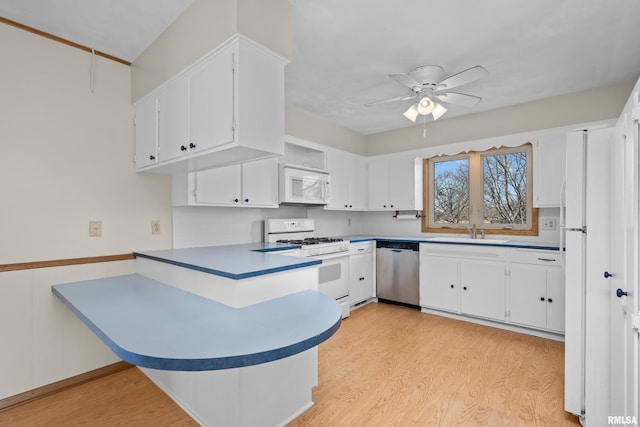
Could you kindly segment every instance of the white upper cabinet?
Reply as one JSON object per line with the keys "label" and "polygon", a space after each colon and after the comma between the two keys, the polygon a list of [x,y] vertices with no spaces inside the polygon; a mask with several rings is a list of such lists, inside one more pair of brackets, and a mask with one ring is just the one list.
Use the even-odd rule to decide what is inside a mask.
{"label": "white upper cabinet", "polygon": [[368,205],[370,210],[422,210],[422,180],[421,165],[414,155],[403,155],[383,156],[370,159],[368,164],[369,168],[369,198]]}
{"label": "white upper cabinet", "polygon": [[194,69],[189,78],[190,133],[189,138],[189,143],[195,145],[192,150],[200,151],[226,144],[232,143],[234,139],[234,110],[228,106],[233,105],[234,89],[234,59],[237,54],[237,49],[229,48],[212,57]]}
{"label": "white upper cabinet", "polygon": [[561,186],[565,175],[566,141],[566,133],[562,132],[557,134],[540,136],[534,144],[533,161],[533,207],[559,207]]}
{"label": "white upper cabinet", "polygon": [[158,101],[156,97],[147,97],[140,101],[136,106],[136,163],[139,168],[154,165],[158,162]]}
{"label": "white upper cabinet", "polygon": [[159,112],[157,116],[158,144],[157,163],[148,164],[148,153],[137,148],[151,146],[149,131],[137,131],[136,154],[138,171],[146,171],[165,174],[179,174],[284,154],[284,68],[286,61],[243,36],[236,35],[194,64],[158,88],[135,104],[137,126],[147,130],[153,126],[148,121],[152,119],[145,109],[151,99],[157,99]]}
{"label": "white upper cabinet", "polygon": [[189,149],[189,129],[188,80],[184,79],[179,79],[166,86],[158,93],[159,113],[159,121],[158,125],[159,131],[159,161],[161,162],[178,158],[187,154]]}
{"label": "white upper cabinet", "polygon": [[270,158],[261,160],[244,163],[242,165],[242,204],[246,206],[257,207],[278,207],[278,168],[279,166],[277,158]]}
{"label": "white upper cabinet", "polygon": [[174,175],[172,183],[172,197],[174,206],[228,206],[270,208],[278,208],[278,158],[268,158],[240,164],[236,164],[180,175]]}
{"label": "white upper cabinet", "polygon": [[367,171],[366,160],[362,157],[339,151],[328,151],[326,155],[327,157],[327,169],[330,175],[329,192],[329,202],[325,209],[334,210],[367,210]]}

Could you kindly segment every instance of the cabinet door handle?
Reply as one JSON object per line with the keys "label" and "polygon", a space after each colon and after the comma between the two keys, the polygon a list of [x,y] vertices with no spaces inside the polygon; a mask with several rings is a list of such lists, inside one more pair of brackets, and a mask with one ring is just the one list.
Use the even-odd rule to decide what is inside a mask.
{"label": "cabinet door handle", "polygon": [[453,290],[454,286],[453,283],[452,285],[451,283],[450,288],[452,288]]}
{"label": "cabinet door handle", "polygon": [[247,199],[246,197],[244,200],[245,203],[248,203],[249,201],[248,197]]}
{"label": "cabinet door handle", "polygon": [[157,158],[153,155],[150,155],[149,158],[150,160],[154,160]]}
{"label": "cabinet door handle", "polygon": [[466,292],[467,288],[466,285],[465,287],[464,285],[463,290],[465,290]]}
{"label": "cabinet door handle", "polygon": [[557,259],[545,258],[540,258],[539,256],[538,260],[540,261],[549,262],[555,262],[556,260]]}
{"label": "cabinet door handle", "polygon": [[553,301],[550,297],[548,300],[549,303],[552,303]]}
{"label": "cabinet door handle", "polygon": [[187,147],[183,145],[181,145],[180,148],[181,151],[187,151]]}
{"label": "cabinet door handle", "polygon": [[235,203],[238,203],[239,201],[238,197],[237,199],[236,197],[234,200]]}
{"label": "cabinet door handle", "polygon": [[190,149],[192,149],[196,148],[196,144],[192,143],[190,143],[189,146]]}
{"label": "cabinet door handle", "polygon": [[545,297],[541,297],[540,300],[540,301],[544,302],[545,301]]}

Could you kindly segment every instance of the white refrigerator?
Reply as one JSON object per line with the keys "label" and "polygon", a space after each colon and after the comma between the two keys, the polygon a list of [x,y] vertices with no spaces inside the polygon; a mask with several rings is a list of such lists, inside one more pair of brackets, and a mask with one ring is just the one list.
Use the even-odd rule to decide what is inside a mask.
{"label": "white refrigerator", "polygon": [[565,205],[561,213],[561,243],[565,248],[565,360],[565,410],[579,416],[583,425],[589,425],[588,420],[601,419],[602,414],[597,413],[602,406],[598,401],[608,402],[608,347],[607,343],[608,323],[608,300],[605,275],[609,261],[609,244],[610,154],[613,129],[607,128],[570,132],[567,137],[566,174],[563,198]]}

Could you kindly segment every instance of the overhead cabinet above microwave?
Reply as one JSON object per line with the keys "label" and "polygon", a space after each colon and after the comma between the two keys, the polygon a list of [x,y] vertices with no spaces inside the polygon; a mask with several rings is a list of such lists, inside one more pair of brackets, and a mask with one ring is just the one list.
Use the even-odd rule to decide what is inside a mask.
{"label": "overhead cabinet above microwave", "polygon": [[243,36],[237,34],[191,66],[134,104],[136,112],[136,169],[142,171],[163,174],[172,174],[190,172],[284,154],[284,72],[285,60]]}

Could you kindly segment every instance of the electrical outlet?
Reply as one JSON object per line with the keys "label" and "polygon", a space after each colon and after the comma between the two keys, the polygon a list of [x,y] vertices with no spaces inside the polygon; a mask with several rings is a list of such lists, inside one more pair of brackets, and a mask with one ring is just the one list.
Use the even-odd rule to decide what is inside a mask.
{"label": "electrical outlet", "polygon": [[151,223],[151,233],[154,234],[161,234],[161,230],[160,221],[158,220],[152,220]]}
{"label": "electrical outlet", "polygon": [[90,221],[89,228],[89,236],[92,237],[101,237],[102,235],[102,222],[98,220],[93,220],[95,221]]}
{"label": "electrical outlet", "polygon": [[557,226],[557,218],[549,217],[542,217],[544,218],[540,218],[541,228],[543,230],[556,230]]}

